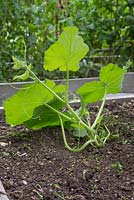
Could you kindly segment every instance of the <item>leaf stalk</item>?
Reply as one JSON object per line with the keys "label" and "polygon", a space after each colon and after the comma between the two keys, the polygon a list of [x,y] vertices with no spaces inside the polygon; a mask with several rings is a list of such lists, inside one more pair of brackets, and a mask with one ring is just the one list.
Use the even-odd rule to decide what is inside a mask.
{"label": "leaf stalk", "polygon": [[100,117],[104,107],[106,99],[107,94],[106,90],[105,92],[101,106],[95,120],[91,127],[92,128],[94,129],[96,126]]}
{"label": "leaf stalk", "polygon": [[69,86],[69,73],[68,64],[66,68],[67,69],[66,78],[66,94],[65,99],[67,105],[69,100],[68,98]]}
{"label": "leaf stalk", "polygon": [[84,149],[90,144],[94,143],[94,140],[90,140],[86,141],[80,148],[73,147],[75,148],[71,148],[68,144],[65,133],[63,121],[60,115],[59,114],[59,118],[61,123],[61,127],[63,138],[64,144],[67,149],[72,152],[80,152]]}
{"label": "leaf stalk", "polygon": [[49,87],[37,77],[33,71],[27,66],[26,65],[27,71],[28,69],[30,73],[35,77],[38,82],[42,85],[50,92],[59,100],[63,103],[65,103],[65,101],[58,95]]}

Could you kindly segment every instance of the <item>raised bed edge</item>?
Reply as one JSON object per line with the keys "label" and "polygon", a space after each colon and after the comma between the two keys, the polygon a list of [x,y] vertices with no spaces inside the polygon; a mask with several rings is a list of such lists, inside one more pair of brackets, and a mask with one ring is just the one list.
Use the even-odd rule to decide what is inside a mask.
{"label": "raised bed edge", "polygon": [[7,196],[6,192],[0,179],[0,200],[9,200]]}
{"label": "raised bed edge", "polygon": [[[6,99],[15,93],[18,90],[15,88],[19,88],[21,87],[25,84],[28,83],[32,83],[30,82],[18,82],[14,83],[0,83],[0,106],[2,106],[2,105],[5,100]],[[134,72],[128,72],[125,76],[123,83],[122,89],[121,93],[129,93],[134,94]],[[87,82],[92,82],[90,81],[98,80],[98,78],[96,77],[92,78],[84,78],[74,79],[70,79],[69,90],[70,92],[74,92],[76,91],[78,87]],[[65,80],[57,80],[54,82],[59,83],[65,83]]]}

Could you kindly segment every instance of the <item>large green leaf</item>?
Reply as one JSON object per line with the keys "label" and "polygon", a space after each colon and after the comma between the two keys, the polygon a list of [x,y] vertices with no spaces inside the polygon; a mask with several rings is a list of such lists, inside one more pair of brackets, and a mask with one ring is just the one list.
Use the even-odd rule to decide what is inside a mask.
{"label": "large green leaf", "polygon": [[[32,83],[34,84],[26,85],[25,85],[23,89],[22,89],[10,98],[5,101],[4,107],[6,114],[6,120],[8,124],[17,125],[23,123],[23,122],[28,120],[32,117],[34,109],[44,103],[46,103],[53,99],[53,95],[44,87],[39,83]],[[55,87],[55,83],[53,81],[49,80],[47,80],[46,83],[47,86],[54,89],[55,90],[57,90],[57,93],[61,93],[64,92],[65,88],[63,85],[60,85]],[[57,88],[58,86],[59,90],[55,88]]]}
{"label": "large green leaf", "polygon": [[87,83],[86,83],[80,87],[77,91],[77,94],[81,95],[84,101],[84,102],[89,103],[97,102],[98,101],[102,99],[104,95],[105,91],[105,87],[104,83],[103,83],[99,81],[95,81]]}
{"label": "large green leaf", "polygon": [[107,88],[107,92],[108,94],[110,93],[114,93],[112,94],[119,92],[120,92],[122,86],[122,82],[125,74],[126,73],[126,69],[123,69],[119,67],[114,64],[110,63],[112,64],[107,65],[107,66],[102,68],[100,72],[100,79],[104,84],[105,82],[105,84]]}
{"label": "large green leaf", "polygon": [[66,71],[68,66],[68,70],[75,71],[77,71],[79,68],[79,61],[85,56],[88,51],[88,47],[83,41],[82,36],[81,38],[78,34],[78,29],[75,27],[66,27],[58,40],[55,44],[51,45],[49,49],[45,52],[44,67],[47,70],[52,71],[59,68],[60,71]]}
{"label": "large green leaf", "polygon": [[90,103],[96,102],[102,99],[106,91],[107,94],[113,93],[113,94],[118,92],[121,90],[122,84],[123,79],[126,72],[126,69],[122,69],[119,67],[113,64],[110,64],[105,67],[102,68],[100,72],[100,81],[95,81],[87,83],[86,83],[80,87],[77,91],[77,94],[81,95],[85,103]]}
{"label": "large green leaf", "polygon": [[[24,125],[28,128],[34,129],[34,130],[49,126],[56,126],[60,125],[60,121],[57,113],[46,106],[44,105],[37,107],[34,111],[33,115],[31,119],[25,122],[24,121]],[[63,103],[56,99],[54,99],[49,103],[49,107],[50,106],[54,108],[59,111],[60,111],[60,110],[64,105]]]}

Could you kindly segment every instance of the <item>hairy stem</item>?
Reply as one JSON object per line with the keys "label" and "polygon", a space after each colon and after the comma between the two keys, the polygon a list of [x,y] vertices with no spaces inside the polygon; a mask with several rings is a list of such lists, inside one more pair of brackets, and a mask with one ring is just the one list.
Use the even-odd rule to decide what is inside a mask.
{"label": "hairy stem", "polygon": [[97,124],[99,119],[104,107],[106,99],[107,93],[105,91],[105,95],[104,95],[102,103],[98,113],[94,122],[91,127],[94,129],[95,128]]}
{"label": "hairy stem", "polygon": [[58,95],[50,88],[36,76],[34,72],[28,67],[26,65],[27,70],[35,77],[38,82],[40,82],[40,84],[41,84],[50,92],[59,100],[64,103],[66,102]]}
{"label": "hairy stem", "polygon": [[62,133],[65,146],[69,151],[74,152],[79,152],[83,150],[90,144],[94,143],[94,140],[89,140],[84,143],[80,148],[74,148],[76,147],[72,148],[69,146],[67,141],[66,138],[64,127],[62,119],[60,115],[59,116],[59,117],[61,124]]}
{"label": "hairy stem", "polygon": [[105,138],[103,142],[103,146],[104,145],[110,136],[111,134],[109,130],[105,124],[104,126],[105,128],[108,133],[108,134]]}
{"label": "hairy stem", "polygon": [[81,119],[72,108],[69,104],[68,101],[68,96],[69,82],[69,73],[68,64],[66,68],[67,69],[66,80],[66,94],[65,99],[66,105],[69,110],[79,122],[78,123],[82,124],[87,130],[88,128],[88,131],[92,133],[93,131],[90,127],[90,126],[86,124],[86,123],[81,120]]}
{"label": "hairy stem", "polygon": [[68,96],[69,82],[69,73],[68,66],[67,64],[67,68],[66,81],[66,94],[65,99],[67,105],[68,103]]}
{"label": "hairy stem", "polygon": [[79,116],[77,114],[68,103],[67,105],[66,105],[69,111],[71,111],[71,114],[72,112],[75,117],[80,123],[82,125],[90,132],[93,137],[93,133],[96,131],[88,125],[84,122],[83,122]]}
{"label": "hairy stem", "polygon": [[57,110],[51,106],[45,103],[44,104],[45,106],[49,108],[55,112],[59,115],[69,120],[70,121],[72,121],[72,118],[69,117],[61,112]]}

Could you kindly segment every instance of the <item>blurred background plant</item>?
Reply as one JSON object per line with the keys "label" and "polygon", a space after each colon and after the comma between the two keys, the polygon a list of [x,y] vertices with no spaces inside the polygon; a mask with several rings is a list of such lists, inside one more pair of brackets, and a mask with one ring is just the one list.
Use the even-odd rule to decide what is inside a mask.
{"label": "blurred background plant", "polygon": [[[22,0],[24,1],[16,0],[1,0],[0,3],[0,82],[12,81],[14,72],[12,69],[13,64],[12,55],[23,60],[25,49],[24,41],[26,45],[26,54],[27,62],[32,64],[36,72],[40,78],[47,77],[53,79],[64,78],[64,74],[57,71],[51,73],[43,71],[44,52],[58,37],[65,26],[71,26],[73,25],[78,27],[82,36],[83,36],[85,43],[87,43],[90,49],[89,53],[86,57],[80,64],[80,71],[77,73],[72,73],[70,77],[84,77],[97,76],[100,68],[110,62],[112,62],[122,66],[130,59],[134,63],[134,0],[67,0]],[[129,70],[134,71],[134,66],[133,64]]]}

